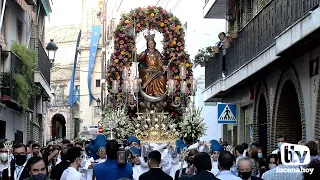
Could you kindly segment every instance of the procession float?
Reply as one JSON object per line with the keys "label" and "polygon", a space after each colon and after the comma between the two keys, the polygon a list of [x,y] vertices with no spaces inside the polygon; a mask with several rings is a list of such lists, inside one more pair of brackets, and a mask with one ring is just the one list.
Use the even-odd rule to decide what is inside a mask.
{"label": "procession float", "polygon": [[[132,10],[127,14],[123,14],[114,32],[114,50],[107,71],[108,95],[106,100],[105,115],[103,122],[104,132],[108,137],[123,139],[129,136],[135,136],[143,142],[152,143],[158,143],[171,142],[181,139],[191,143],[198,138],[204,135],[206,130],[206,126],[201,115],[201,109],[195,107],[194,103],[194,99],[197,89],[197,83],[192,74],[192,64],[188,54],[185,50],[185,31],[180,22],[173,14],[160,7],[151,6],[146,8],[137,8]],[[138,34],[143,34],[148,48],[140,54],[136,54],[136,38]],[[163,36],[163,51],[159,52],[156,48],[155,32],[160,32]]]}

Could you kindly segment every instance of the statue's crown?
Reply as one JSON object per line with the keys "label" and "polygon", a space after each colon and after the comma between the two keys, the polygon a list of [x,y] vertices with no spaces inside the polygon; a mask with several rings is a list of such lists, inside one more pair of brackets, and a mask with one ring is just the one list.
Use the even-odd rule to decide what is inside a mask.
{"label": "statue's crown", "polygon": [[155,34],[149,34],[151,33],[148,34],[144,36],[147,41],[154,40],[155,36]]}

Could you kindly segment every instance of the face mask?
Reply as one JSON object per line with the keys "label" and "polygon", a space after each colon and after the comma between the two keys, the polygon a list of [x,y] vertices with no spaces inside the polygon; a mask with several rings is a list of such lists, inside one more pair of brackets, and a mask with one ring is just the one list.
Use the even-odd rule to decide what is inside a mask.
{"label": "face mask", "polygon": [[263,157],[262,153],[258,153],[258,158],[263,158]]}
{"label": "face mask", "polygon": [[251,176],[252,172],[251,171],[249,172],[240,172],[239,170],[239,177],[243,179],[249,179]]}
{"label": "face mask", "polygon": [[269,164],[269,169],[273,169],[276,168],[276,164]]}
{"label": "face mask", "polygon": [[8,160],[8,156],[7,153],[1,153],[0,156],[0,160],[5,162],[6,161]]}
{"label": "face mask", "polygon": [[47,174],[44,174],[40,173],[36,175],[32,175],[32,180],[46,180],[47,178]]}
{"label": "face mask", "polygon": [[14,156],[15,162],[18,166],[22,166],[26,161],[27,157],[26,155],[22,155],[18,154],[19,155]]}
{"label": "face mask", "polygon": [[284,142],[278,142],[277,146],[278,144],[278,148],[280,148],[283,143]]}

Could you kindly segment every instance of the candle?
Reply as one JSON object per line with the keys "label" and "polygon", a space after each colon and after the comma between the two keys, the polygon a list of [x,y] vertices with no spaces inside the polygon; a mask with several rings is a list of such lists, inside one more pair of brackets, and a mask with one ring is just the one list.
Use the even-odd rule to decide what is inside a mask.
{"label": "candle", "polygon": [[191,86],[191,91],[192,93],[196,93],[197,89],[197,81],[195,80],[193,80]]}
{"label": "candle", "polygon": [[113,80],[112,83],[112,93],[115,93],[113,94],[118,93],[118,84],[117,80]]}
{"label": "candle", "polygon": [[126,79],[123,83],[123,92],[127,92],[125,93],[130,92],[129,81],[127,80]]}
{"label": "candle", "polygon": [[133,92],[136,92],[134,93],[139,92],[139,87],[140,83],[139,79],[134,79],[133,82]]}
{"label": "candle", "polygon": [[184,80],[181,84],[181,93],[186,94],[187,92],[187,82],[185,81]]}
{"label": "candle", "polygon": [[169,79],[168,82],[168,93],[170,94],[174,93],[176,89],[175,90],[176,85],[175,87],[175,81],[173,79]]}
{"label": "candle", "polygon": [[180,79],[184,80],[186,77],[186,67],[183,63],[181,66],[180,64]]}
{"label": "candle", "polygon": [[123,71],[122,72],[122,78],[125,80],[127,80],[129,75],[128,76],[128,71],[127,67],[124,67]]}

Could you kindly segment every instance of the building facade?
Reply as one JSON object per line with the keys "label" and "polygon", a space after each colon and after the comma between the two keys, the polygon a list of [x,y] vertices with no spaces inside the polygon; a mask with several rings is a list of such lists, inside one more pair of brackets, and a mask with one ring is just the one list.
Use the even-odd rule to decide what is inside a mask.
{"label": "building facade", "polygon": [[[46,120],[46,137],[47,141],[52,139],[61,138],[73,139],[77,137],[88,139],[93,138],[97,135],[98,128],[96,127],[101,119],[101,112],[100,108],[95,100],[89,105],[88,75],[90,44],[92,26],[101,25],[100,16],[98,16],[99,8],[98,9],[99,0],[82,0],[82,12],[77,15],[82,17],[82,22],[79,24],[54,26],[46,29],[46,36],[48,39],[54,39],[60,49],[57,51],[55,64],[52,70],[52,81],[51,85],[53,97]],[[99,43],[93,70],[92,76],[92,93],[96,100],[101,98],[102,56],[102,38],[100,38],[100,43]],[[76,103],[71,106],[68,103],[68,98],[73,95],[69,95],[71,75],[74,63],[77,39],[80,29],[81,31],[81,36],[79,49],[79,53],[76,66],[74,86],[76,99]]]}
{"label": "building facade", "polygon": [[[320,53],[319,38],[320,24],[319,20],[320,16],[319,0],[305,1],[294,0],[290,1],[280,1],[272,0],[260,1],[206,0],[203,10],[204,18],[212,18],[227,19],[228,29],[237,32],[237,38],[230,43],[230,47],[225,49],[225,53],[221,52],[208,63],[205,68],[206,78],[204,100],[210,102],[237,103],[237,125],[223,125],[223,138],[228,139],[235,144],[246,142],[258,141],[270,153],[276,146],[276,136],[281,135],[286,136],[289,143],[296,143],[301,140],[319,139],[319,75],[319,57]],[[224,73],[225,77],[220,76]]]}
{"label": "building facade", "polygon": [[[1,101],[0,138],[5,138],[12,141],[16,141],[24,143],[32,139],[42,144],[43,130],[43,116],[46,110],[45,105],[47,101],[50,101],[50,73],[51,64],[44,48],[44,33],[43,29],[45,25],[45,17],[51,13],[51,4],[48,0],[28,1],[9,0],[5,1],[1,1],[1,12],[4,12],[1,26],[1,59],[0,63],[1,81]],[[21,56],[22,50],[17,50],[15,54],[11,50],[12,44],[16,44],[20,47],[25,46],[35,52],[36,60],[36,64],[31,78],[27,83],[28,88],[35,87],[38,91],[32,96],[22,97],[22,91],[19,90],[22,86],[16,75],[20,75],[20,81],[25,76],[21,73],[21,69],[25,64],[24,57]]]}
{"label": "building facade", "polygon": [[[46,142],[55,139],[62,138],[66,138],[71,139],[76,138],[79,132],[80,127],[80,123],[79,112],[80,101],[76,101],[76,103],[71,108],[68,103],[69,90],[70,86],[70,78],[72,73],[73,67],[74,58],[76,49],[76,43],[79,32],[81,28],[81,24],[72,24],[68,25],[52,26],[46,28],[46,40],[53,39],[57,45],[59,49],[56,53],[55,63],[51,70],[51,90],[52,97],[51,101],[46,118],[45,126],[47,130],[45,133],[45,138]],[[77,98],[81,97],[80,96],[80,68],[77,66],[75,73],[75,87],[78,91]]]}

